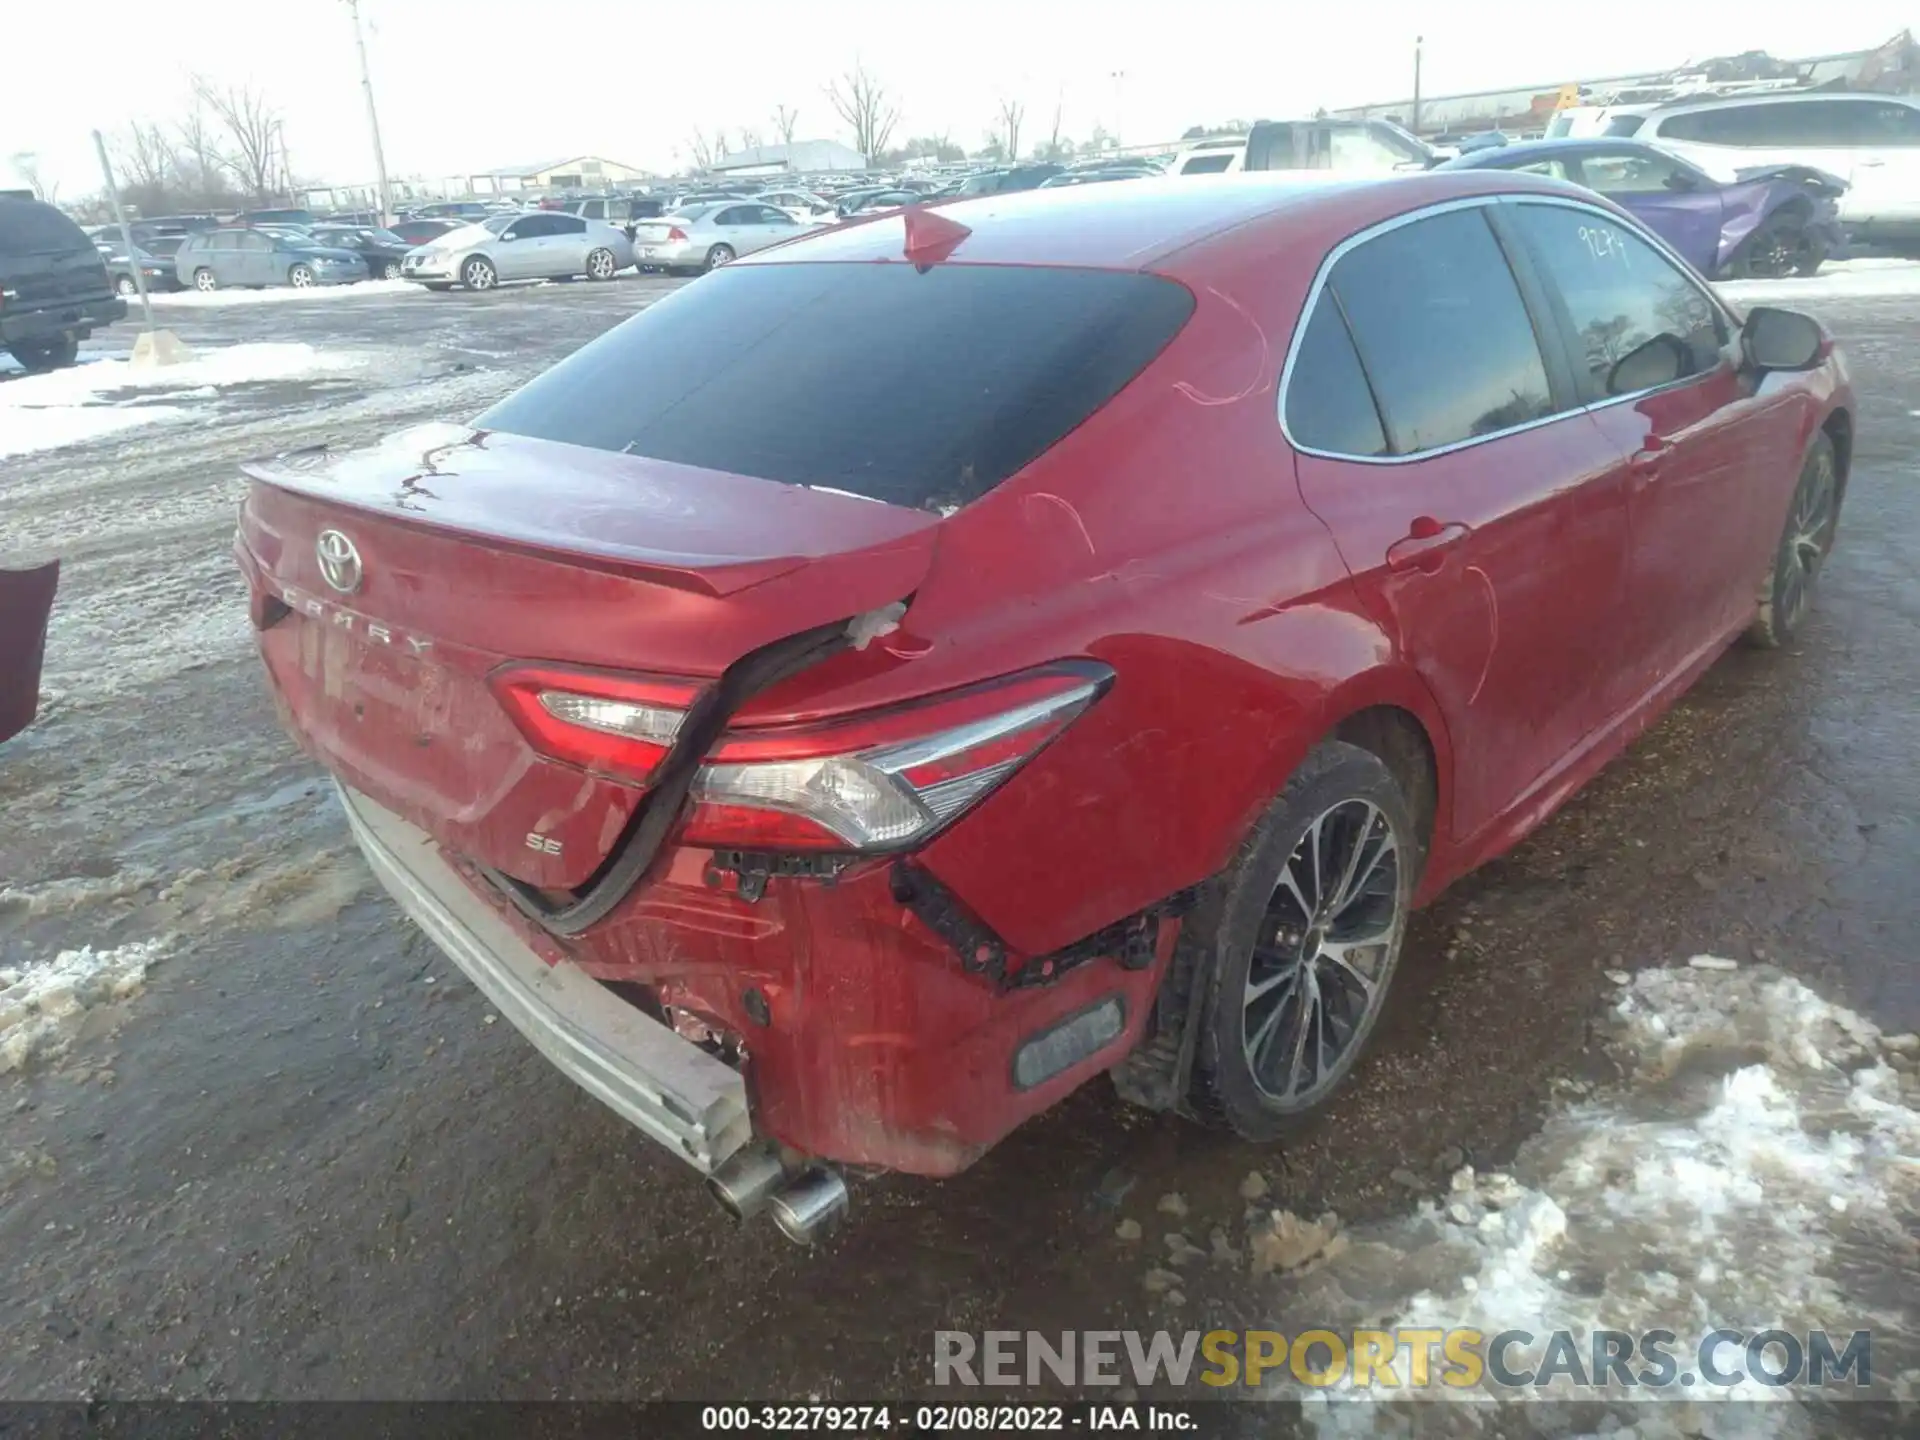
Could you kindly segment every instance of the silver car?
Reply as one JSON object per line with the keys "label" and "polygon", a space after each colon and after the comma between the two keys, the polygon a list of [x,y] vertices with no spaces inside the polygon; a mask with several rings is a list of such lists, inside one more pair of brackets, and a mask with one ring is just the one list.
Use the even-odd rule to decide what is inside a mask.
{"label": "silver car", "polygon": [[692,204],[665,216],[638,222],[635,228],[635,259],[641,270],[700,271],[723,265],[742,255],[823,227],[800,222],[783,210],[756,200]]}
{"label": "silver car", "polygon": [[433,290],[449,290],[457,284],[476,291],[489,290],[502,281],[539,278],[556,279],[583,275],[594,280],[610,280],[618,271],[634,263],[633,245],[623,231],[604,223],[554,211],[533,211],[495,216],[452,231],[408,252],[401,262],[401,276]]}

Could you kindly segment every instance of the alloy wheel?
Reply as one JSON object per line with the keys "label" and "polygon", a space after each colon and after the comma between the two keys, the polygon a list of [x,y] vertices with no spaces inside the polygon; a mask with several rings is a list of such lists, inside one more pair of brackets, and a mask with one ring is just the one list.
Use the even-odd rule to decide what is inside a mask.
{"label": "alloy wheel", "polygon": [[196,271],[194,275],[194,284],[196,289],[203,292],[211,292],[217,288],[217,279],[210,269],[203,268]]}
{"label": "alloy wheel", "polygon": [[123,297],[135,295],[138,288],[135,281],[130,276],[122,276],[117,278],[114,287],[117,294]]}
{"label": "alloy wheel", "polygon": [[1793,512],[1789,522],[1787,548],[1780,604],[1786,624],[1790,630],[1802,619],[1809,605],[1812,589],[1832,542],[1836,512],[1837,490],[1832,459],[1823,456],[1810,471],[1796,493]]}
{"label": "alloy wheel", "polygon": [[289,272],[289,283],[295,288],[308,288],[314,283],[314,277],[312,271],[304,265],[295,265]]}
{"label": "alloy wheel", "polygon": [[589,257],[589,274],[596,280],[610,279],[615,271],[614,256],[606,250],[595,250]]}
{"label": "alloy wheel", "polygon": [[1247,973],[1241,1035],[1244,1057],[1255,1084],[1264,1097],[1292,1108],[1310,1106],[1342,1076],[1384,998],[1405,921],[1401,899],[1399,847],[1392,826],[1376,804],[1351,798],[1324,811],[1311,822],[1286,864],[1269,901]]}
{"label": "alloy wheel", "polygon": [[469,261],[465,269],[463,277],[468,288],[475,290],[486,290],[492,288],[496,277],[491,266],[480,260]]}

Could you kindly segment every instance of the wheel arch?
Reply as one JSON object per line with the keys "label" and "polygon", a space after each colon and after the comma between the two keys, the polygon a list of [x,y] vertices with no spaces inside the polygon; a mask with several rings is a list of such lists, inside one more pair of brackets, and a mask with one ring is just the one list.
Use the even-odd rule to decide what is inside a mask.
{"label": "wheel arch", "polygon": [[1840,495],[1844,498],[1850,474],[1854,440],[1854,423],[1852,413],[1843,405],[1831,411],[1821,423],[1818,432],[1825,435],[1834,447],[1837,482]]}

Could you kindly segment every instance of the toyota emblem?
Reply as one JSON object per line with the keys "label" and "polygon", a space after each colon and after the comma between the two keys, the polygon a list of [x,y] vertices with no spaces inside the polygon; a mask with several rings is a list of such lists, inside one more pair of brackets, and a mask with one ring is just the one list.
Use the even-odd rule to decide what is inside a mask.
{"label": "toyota emblem", "polygon": [[363,575],[361,558],[355,545],[347,535],[335,529],[329,529],[320,533],[316,542],[316,552],[321,575],[328,585],[340,593],[351,594],[359,588]]}

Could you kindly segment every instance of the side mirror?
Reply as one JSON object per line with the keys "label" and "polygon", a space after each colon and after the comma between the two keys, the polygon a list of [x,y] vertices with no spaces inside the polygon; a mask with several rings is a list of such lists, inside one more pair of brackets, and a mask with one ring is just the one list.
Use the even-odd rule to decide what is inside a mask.
{"label": "side mirror", "polygon": [[1795,372],[1813,369],[1826,356],[1826,336],[1816,321],[1801,313],[1769,307],[1756,307],[1749,311],[1741,333],[1741,348],[1748,365],[1757,372]]}
{"label": "side mirror", "polygon": [[1661,333],[1644,342],[1615,363],[1607,375],[1607,390],[1610,395],[1630,395],[1672,384],[1687,375],[1692,358],[1691,351],[1684,340],[1669,333]]}

